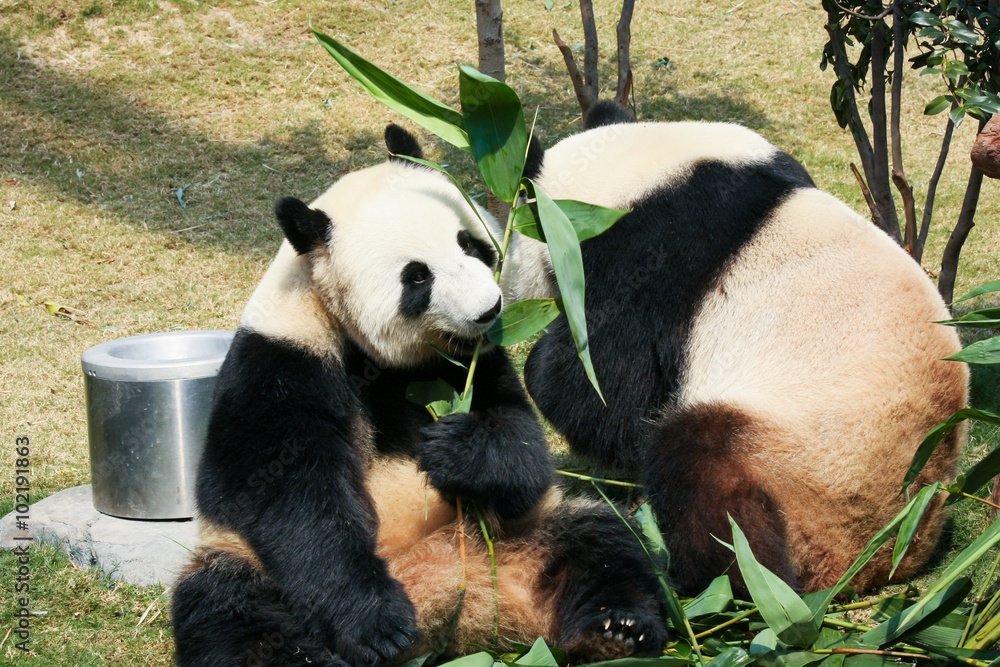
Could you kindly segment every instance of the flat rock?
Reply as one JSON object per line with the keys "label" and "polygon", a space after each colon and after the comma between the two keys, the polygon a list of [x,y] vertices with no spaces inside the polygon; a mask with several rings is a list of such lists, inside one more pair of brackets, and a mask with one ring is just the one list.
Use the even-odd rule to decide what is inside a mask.
{"label": "flat rock", "polygon": [[198,522],[193,520],[178,521],[121,519],[100,513],[93,506],[90,484],[61,491],[31,505],[27,520],[28,530],[19,530],[14,511],[0,520],[0,549],[12,549],[27,542],[15,538],[34,537],[33,543],[43,543],[57,546],[78,566],[95,568],[115,579],[143,586],[158,584],[171,585],[185,565],[198,540]]}

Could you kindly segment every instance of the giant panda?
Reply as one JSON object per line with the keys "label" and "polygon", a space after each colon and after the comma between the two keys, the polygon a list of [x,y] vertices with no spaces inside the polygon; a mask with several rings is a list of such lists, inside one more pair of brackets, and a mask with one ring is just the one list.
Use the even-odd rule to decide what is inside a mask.
{"label": "giant panda", "polygon": [[[756,133],[739,125],[704,122],[636,123],[616,104],[602,101],[588,119],[587,130],[534,155],[537,181],[548,196],[631,210],[608,231],[582,243],[590,350],[606,406],[583,374],[565,317],[558,319],[532,350],[524,368],[527,390],[545,417],[565,436],[572,450],[603,467],[641,476],[669,549],[672,580],[682,592],[696,593],[733,564],[733,553],[716,540],[731,542],[730,514],[746,534],[757,558],[799,591],[814,591],[834,585],[867,543],[903,506],[902,479],[926,431],[967,402],[967,366],[941,359],[960,348],[954,330],[933,323],[950,315],[922,268],[883,232],[815,185],[802,166]],[[898,581],[912,574],[931,556],[947,516],[938,495],[895,576]],[[953,476],[963,443],[963,431],[955,429],[908,491]],[[852,582],[859,591],[886,583],[891,556],[885,548]],[[733,565],[734,584],[744,585]],[[529,255],[545,251],[524,247]]]}
{"label": "giant panda", "polygon": [[[202,541],[176,586],[173,603],[176,654],[179,665],[382,665],[431,652],[450,654],[509,640],[530,643],[540,636],[566,649],[574,662],[658,654],[666,639],[659,582],[635,536],[609,506],[564,496],[552,485],[553,469],[544,434],[505,351],[486,345],[478,361],[471,411],[433,421],[424,407],[406,400],[409,382],[442,379],[461,390],[467,372],[437,352],[463,363],[503,306],[493,277],[497,256],[477,215],[443,175],[397,157],[422,155],[414,137],[393,125],[386,132],[389,161],[346,175],[309,206],[294,198],[282,199],[275,211],[286,240],[250,299],[218,378],[195,494],[202,523]],[[494,568],[473,503],[495,535]],[[456,498],[464,501],[464,523],[458,521]]]}

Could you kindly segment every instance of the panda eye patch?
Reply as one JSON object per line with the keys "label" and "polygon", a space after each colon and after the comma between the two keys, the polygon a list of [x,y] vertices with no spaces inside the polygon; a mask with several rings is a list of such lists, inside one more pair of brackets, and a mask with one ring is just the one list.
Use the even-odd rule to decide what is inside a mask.
{"label": "panda eye patch", "polygon": [[431,277],[430,269],[422,262],[412,261],[404,267],[401,278],[402,282],[417,285],[427,282]]}
{"label": "panda eye patch", "polygon": [[488,266],[493,267],[496,261],[496,254],[493,248],[488,244],[475,237],[465,229],[458,232],[457,239],[459,246],[465,254],[478,259]]}

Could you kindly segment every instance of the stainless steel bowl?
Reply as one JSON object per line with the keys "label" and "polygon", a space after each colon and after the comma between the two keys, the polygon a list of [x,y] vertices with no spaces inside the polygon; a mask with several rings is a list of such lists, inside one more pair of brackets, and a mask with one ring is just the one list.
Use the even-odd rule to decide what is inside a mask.
{"label": "stainless steel bowl", "polygon": [[94,506],[99,511],[113,516],[141,519],[176,519],[194,516],[194,482],[205,437],[216,375],[235,333],[231,331],[180,331],[123,338],[103,343],[84,351],[81,359],[84,373]]}

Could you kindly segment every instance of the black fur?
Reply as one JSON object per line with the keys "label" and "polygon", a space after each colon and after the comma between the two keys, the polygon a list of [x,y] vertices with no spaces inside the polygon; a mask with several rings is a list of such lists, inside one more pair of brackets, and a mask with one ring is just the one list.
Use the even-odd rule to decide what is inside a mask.
{"label": "black fur", "polygon": [[[439,490],[474,500],[485,510],[498,517],[515,517],[533,508],[551,484],[552,466],[544,437],[506,353],[497,348],[481,355],[471,414],[451,416],[433,424],[425,409],[406,401],[405,388],[411,381],[441,377],[459,386],[466,372],[444,360],[413,372],[381,368],[353,344],[346,345],[343,363],[327,362],[291,345],[242,329],[236,335],[219,375],[197,487],[198,506],[205,519],[240,533],[252,547],[269,577],[253,579],[244,573],[231,582],[211,567],[185,579],[175,598],[177,645],[210,646],[222,627],[239,621],[249,634],[270,627],[268,617],[235,618],[231,608],[265,609],[261,600],[278,591],[289,616],[302,625],[305,634],[289,641],[310,656],[315,646],[329,647],[339,659],[353,665],[372,665],[393,660],[417,636],[413,606],[375,551],[377,516],[363,484],[369,452],[356,438],[363,423],[374,429],[376,452],[415,455]],[[234,656],[245,652],[246,640],[238,646],[220,643],[215,653],[232,650]],[[200,623],[201,615],[218,615],[219,623]]]}
{"label": "black fur", "polygon": [[[294,347],[245,330],[238,331],[220,372],[196,489],[200,514],[215,524],[234,529],[248,541],[280,591],[292,615],[304,625],[310,637],[354,666],[391,660],[416,637],[414,609],[398,582],[388,574],[384,561],[374,554],[377,517],[363,484],[366,452],[354,441],[362,406],[347,382],[343,369]],[[191,639],[178,635],[178,644]]]}
{"label": "black fur", "polygon": [[318,245],[324,245],[329,242],[331,221],[327,215],[322,211],[309,208],[304,202],[293,197],[284,197],[275,205],[275,215],[283,231],[285,236],[300,255],[307,254]]}
{"label": "black fur", "polygon": [[491,268],[496,267],[497,257],[497,253],[492,245],[475,237],[465,229],[458,232],[457,239],[459,245],[465,254],[478,259]]}
{"label": "black fur", "polygon": [[526,161],[522,174],[524,178],[535,179],[540,175],[544,157],[544,149],[537,136],[532,135],[527,152]]}
{"label": "black fur", "polygon": [[604,406],[584,374],[564,315],[557,319],[531,353],[525,367],[526,386],[544,415],[565,435],[574,450],[607,467],[641,470],[648,464],[643,447],[656,412],[672,404],[679,388],[687,335],[699,303],[729,262],[761,227],[769,213],[797,188],[814,186],[806,171],[788,156],[783,155],[768,163],[739,167],[709,161],[696,164],[688,178],[633,203],[631,211],[606,232],[581,244],[585,270],[588,332],[593,363],[608,405]]}
{"label": "black fur", "polygon": [[416,138],[405,129],[395,124],[389,124],[385,130],[384,137],[387,149],[390,154],[390,161],[411,164],[413,163],[397,156],[408,156],[423,159],[423,153]]}
{"label": "black fur", "polygon": [[585,116],[583,124],[584,129],[587,130],[607,125],[625,123],[633,123],[635,119],[630,111],[616,102],[609,100],[602,100],[594,104]]}
{"label": "black fur", "polygon": [[636,657],[658,657],[667,637],[663,619],[665,612],[662,595],[649,595],[661,589],[641,545],[608,505],[587,506],[583,512],[571,506],[561,508],[551,518],[555,550],[545,572],[559,600],[559,646],[568,649],[572,663],[579,658],[596,659],[611,659],[620,655],[622,646],[633,649]]}
{"label": "black fur", "polygon": [[405,266],[401,273],[400,279],[403,285],[400,301],[400,312],[404,315],[410,317],[416,317],[424,313],[430,307],[434,277],[428,266],[422,262],[412,261]]}

